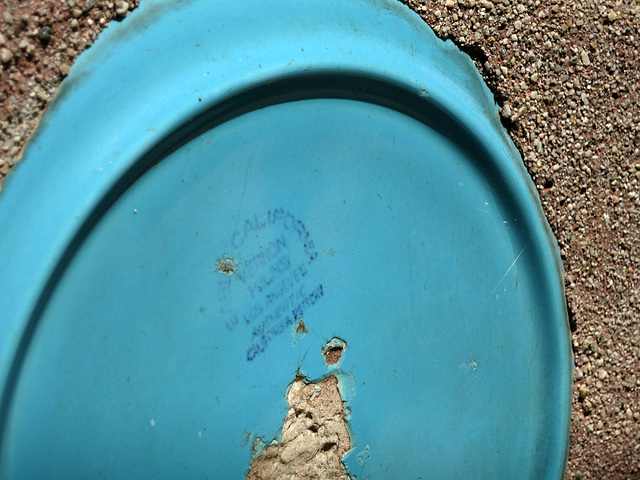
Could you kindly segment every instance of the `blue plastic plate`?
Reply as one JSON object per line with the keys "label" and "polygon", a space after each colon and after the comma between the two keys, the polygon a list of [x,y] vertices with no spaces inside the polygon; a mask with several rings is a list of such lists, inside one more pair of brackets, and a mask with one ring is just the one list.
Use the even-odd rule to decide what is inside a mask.
{"label": "blue plastic plate", "polygon": [[[417,15],[395,1],[336,0],[176,1],[146,1],[124,23],[111,25],[78,61],[0,197],[0,386],[0,477],[13,479],[244,478],[251,463],[251,446],[276,438],[287,410],[283,393],[298,372],[314,380],[331,373],[339,376],[354,448],[343,461],[354,478],[415,479],[561,479],[567,454],[572,365],[558,250],[520,156],[501,126],[493,99],[470,61],[452,43],[439,41]],[[348,343],[339,366],[327,366],[321,350],[333,336]]]}

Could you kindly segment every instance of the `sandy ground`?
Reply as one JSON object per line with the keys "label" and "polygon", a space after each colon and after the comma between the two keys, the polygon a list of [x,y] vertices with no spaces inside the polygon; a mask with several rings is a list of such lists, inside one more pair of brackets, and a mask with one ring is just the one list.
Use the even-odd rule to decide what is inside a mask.
{"label": "sandy ground", "polygon": [[[639,308],[640,242],[638,237],[640,161],[640,3],[636,0],[615,1],[465,0],[407,1],[408,5],[422,16],[441,38],[450,38],[471,55],[501,106],[502,116],[537,187],[545,211],[561,247],[566,273],[567,301],[571,319],[576,367],[570,450],[566,479],[640,479],[640,410],[639,395],[640,353]],[[90,46],[104,26],[115,18],[122,20],[138,1],[72,0],[3,0],[0,10],[0,182],[19,158],[26,142],[77,55]]]}

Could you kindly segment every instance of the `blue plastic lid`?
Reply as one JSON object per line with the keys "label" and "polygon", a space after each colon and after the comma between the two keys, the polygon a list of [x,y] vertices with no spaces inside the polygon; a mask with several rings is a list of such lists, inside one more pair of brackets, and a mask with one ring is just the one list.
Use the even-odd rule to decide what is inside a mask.
{"label": "blue plastic lid", "polygon": [[[336,374],[345,403],[352,446],[343,463],[355,478],[562,478],[567,453],[572,362],[559,253],[520,155],[500,124],[494,100],[470,60],[451,43],[439,41],[418,16],[396,1],[337,0],[183,1],[145,1],[125,22],[110,25],[91,49],[82,54],[0,197],[0,386],[0,477],[14,479],[123,478],[244,478],[252,462],[251,444],[277,438],[287,409],[284,392],[297,374],[315,380]],[[336,363],[324,358],[343,341],[346,346]]]}

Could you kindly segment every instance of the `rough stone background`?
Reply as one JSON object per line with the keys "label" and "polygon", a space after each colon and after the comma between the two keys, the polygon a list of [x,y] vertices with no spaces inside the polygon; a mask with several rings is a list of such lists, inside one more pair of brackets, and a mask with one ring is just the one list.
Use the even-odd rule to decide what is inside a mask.
{"label": "rough stone background", "polygon": [[[640,3],[636,0],[547,0],[404,0],[443,38],[452,39],[473,58],[501,108],[502,116],[537,187],[545,211],[561,247],[566,273],[566,287],[576,365],[570,451],[566,479],[640,479],[640,352],[639,309],[640,243],[638,236],[640,161]],[[89,46],[109,20],[124,18],[140,0],[3,0],[0,9],[0,182],[19,158],[25,144],[77,55]]]}

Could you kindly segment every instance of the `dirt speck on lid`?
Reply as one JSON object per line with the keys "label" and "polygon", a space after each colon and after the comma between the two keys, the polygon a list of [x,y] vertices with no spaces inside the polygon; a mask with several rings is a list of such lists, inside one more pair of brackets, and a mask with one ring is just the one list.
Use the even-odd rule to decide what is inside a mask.
{"label": "dirt speck on lid", "polygon": [[299,318],[297,322],[294,327],[294,332],[298,335],[303,335],[309,333],[309,331],[306,326],[303,320],[303,318]]}
{"label": "dirt speck on lid", "polygon": [[351,478],[347,473],[342,461],[343,456],[351,449],[351,439],[346,424],[344,407],[336,376],[330,376],[316,383],[312,383],[298,376],[291,384],[287,393],[287,401],[289,408],[282,429],[282,442],[271,445],[264,450],[263,454],[255,459],[247,476],[247,480],[270,480],[294,478],[301,478],[335,480],[347,480]]}
{"label": "dirt speck on lid", "polygon": [[234,273],[238,266],[233,260],[232,258],[226,257],[218,260],[218,268],[220,272],[227,275],[231,275]]}

